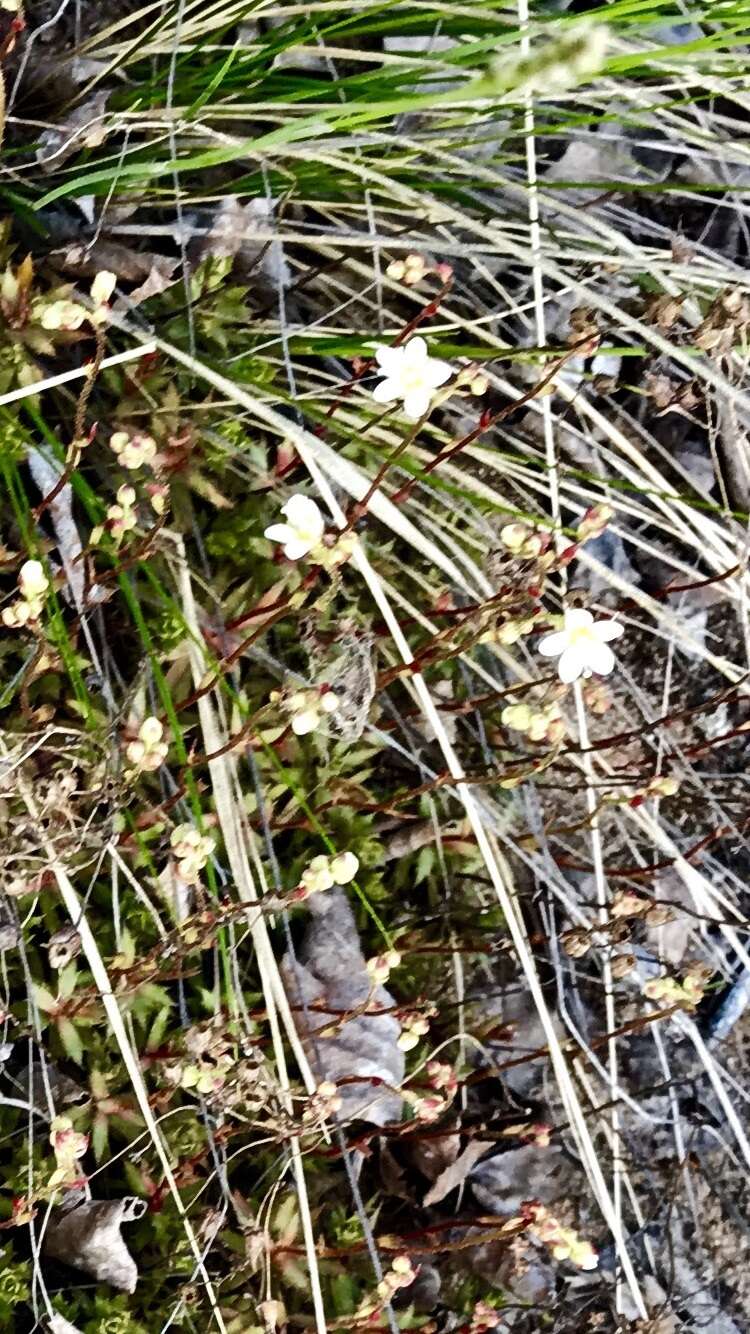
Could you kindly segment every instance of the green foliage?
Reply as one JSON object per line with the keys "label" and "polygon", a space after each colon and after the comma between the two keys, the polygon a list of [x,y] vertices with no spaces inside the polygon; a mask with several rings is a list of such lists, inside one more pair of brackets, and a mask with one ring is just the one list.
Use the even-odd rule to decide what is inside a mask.
{"label": "green foliage", "polygon": [[[388,983],[398,1007],[441,1001],[430,1032],[408,1061],[421,1093],[432,1046],[450,1061],[460,1012],[461,1043],[484,1035],[456,995],[456,976],[505,948],[509,927],[465,828],[441,750],[421,718],[410,674],[398,676],[393,636],[352,562],[334,570],[287,560],[264,533],[293,492],[315,493],[290,440],[301,423],[335,454],[326,477],[346,510],[345,463],[372,477],[408,435],[398,409],[375,410],[371,356],[418,320],[433,353],[493,376],[491,410],[569,350],[527,323],[533,304],[514,284],[529,259],[525,183],[526,94],[534,90],[539,169],[578,131],[651,131],[655,116],[719,162],[747,80],[741,4],[707,3],[694,41],[662,47],[652,32],[683,17],[673,3],[616,0],[591,14],[617,35],[603,59],[606,82],[571,96],[564,88],[598,67],[570,14],[532,4],[531,53],[523,51],[516,11],[500,0],[454,7],[406,3],[396,6],[297,5],[256,31],[253,6],[240,6],[245,35],[216,6],[123,17],[82,44],[110,98],[102,142],[73,141],[40,182],[33,144],[13,138],[14,214],[0,236],[0,395],[92,361],[94,326],[46,328],[55,303],[88,298],[89,278],[51,234],[74,201],[93,195],[116,219],[123,318],[107,330],[107,353],[129,349],[143,326],[164,340],[154,356],[99,372],[85,402],[78,381],[0,408],[1,606],[13,602],[21,561],[42,557],[54,578],[42,619],[0,636],[3,767],[0,831],[24,948],[3,950],[13,1062],[42,1050],[75,1131],[91,1137],[81,1168],[96,1198],[148,1200],[148,1214],[125,1231],[141,1272],[132,1297],[73,1275],[64,1312],[86,1334],[150,1334],[170,1321],[192,1331],[208,1328],[210,1306],[147,1116],[149,1112],[232,1334],[259,1334],[274,1323],[257,1308],[269,1295],[285,1303],[292,1328],[311,1328],[311,1282],[291,1146],[301,1145],[327,1314],[346,1322],[374,1288],[364,1229],[334,1144],[319,1135],[264,954],[266,935],[279,959],[302,934],[310,908],[293,895],[312,857],[348,850],[360,863],[348,892],[367,959],[395,946],[403,954]],[[525,416],[486,439],[481,431],[442,468],[424,469],[481,410],[465,391],[454,418],[435,413],[378,488],[391,520],[351,517],[429,683],[502,844],[531,856],[581,789],[574,739],[556,775],[504,730],[495,693],[514,659],[458,614],[487,587],[532,577],[504,556],[501,579],[490,564],[508,516],[549,530],[552,468]],[[696,494],[649,446],[637,464],[651,406],[644,376],[676,365],[681,385],[710,384],[748,340],[740,324],[709,357],[685,327],[657,343],[650,302],[671,287],[708,322],[724,281],[714,258],[657,272],[658,245],[574,231],[570,212],[548,226],[549,203],[592,183],[548,179],[544,188],[542,264],[548,299],[601,300],[601,347],[623,357],[637,410],[621,432],[629,451],[612,464],[615,440],[586,420],[569,458],[579,403],[565,403],[558,460],[566,534],[580,502],[612,496],[645,549],[671,550],[696,513],[728,525],[712,535],[717,599],[733,577],[728,522],[746,502]],[[8,1105],[0,1213],[8,1223],[19,1200],[42,1215],[54,1161],[43,1085],[33,1115]],[[360,635],[371,657],[376,693],[344,740],[334,724],[298,738],[273,693],[322,684],[350,692],[351,645]],[[685,210],[726,186],[689,187],[675,173],[658,182],[611,182],[616,207],[672,205],[664,233],[677,242]],[[375,1143],[357,1138],[370,1224],[411,1238],[423,1216],[380,1178]],[[57,505],[39,506],[30,459],[69,460],[79,407],[87,434],[63,492],[80,546],[61,553]],[[23,1222],[3,1231],[0,1324],[31,1323],[32,1298]],[[432,311],[437,275],[412,289],[387,273],[414,246],[454,264],[452,292]],[[188,270],[137,306],[126,256],[174,259],[185,241]],[[495,1295],[448,1258],[443,1294],[449,1325]],[[235,244],[210,233],[223,200],[268,201]],[[83,924],[60,895],[59,867],[75,889],[87,927],[69,964],[54,966],[50,940]],[[127,754],[146,716],[163,726],[167,755],[157,769],[140,768]],[[171,836],[184,823],[213,842],[193,879],[181,876]],[[127,469],[109,444],[114,430],[151,435],[158,460]],[[137,525],[116,542],[110,516],[123,485],[134,489]],[[530,808],[498,785],[501,765],[526,761]],[[125,1027],[126,1049],[105,1016],[92,939]],[[588,815],[564,813],[560,866]],[[679,411],[694,430],[716,406],[708,397]],[[259,406],[253,412],[203,373],[217,371]],[[188,628],[182,550],[198,615]],[[70,568],[86,577],[82,600],[67,596]],[[398,1328],[418,1327],[427,1317],[400,1306]],[[242,859],[227,810],[247,839],[247,883]],[[34,262],[24,260],[30,218],[37,226]],[[207,714],[233,737],[216,749]],[[626,296],[613,298],[606,283],[620,268]],[[528,676],[533,637],[516,650]],[[409,478],[420,481],[408,504],[397,493]],[[649,609],[643,597],[627,605],[632,620]],[[277,283],[280,259],[289,265],[289,287]]]}
{"label": "green foliage", "polygon": [[12,1319],[14,1310],[17,1306],[28,1301],[30,1297],[30,1266],[27,1261],[2,1265],[0,1260],[0,1313],[0,1317],[7,1321]]}

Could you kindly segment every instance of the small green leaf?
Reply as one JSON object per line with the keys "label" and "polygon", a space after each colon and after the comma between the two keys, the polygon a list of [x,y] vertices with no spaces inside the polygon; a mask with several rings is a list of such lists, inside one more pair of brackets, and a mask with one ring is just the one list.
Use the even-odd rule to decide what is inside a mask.
{"label": "small green leaf", "polygon": [[170,1011],[169,1007],[164,1007],[156,1016],[153,1022],[147,1038],[146,1047],[147,1051],[152,1051],[156,1049],[160,1046],[169,1023],[170,1017]]}
{"label": "small green leaf", "polygon": [[73,960],[61,970],[58,976],[58,996],[62,998],[67,999],[71,997],[75,990],[77,981],[77,963]]}
{"label": "small green leaf", "polygon": [[83,1046],[77,1029],[70,1019],[63,1017],[57,1021],[57,1029],[64,1049],[68,1057],[78,1065],[83,1065]]}
{"label": "small green leaf", "polygon": [[109,1141],[107,1118],[100,1116],[95,1119],[92,1129],[91,1136],[91,1145],[96,1161],[100,1162],[108,1155]]}
{"label": "small green leaf", "polygon": [[435,866],[435,850],[431,847],[425,847],[420,850],[417,860],[415,882],[418,884],[422,883],[428,876]]}
{"label": "small green leaf", "polygon": [[38,984],[33,984],[33,990],[34,998],[37,1005],[42,1011],[49,1014],[54,1013],[57,1007],[57,1002],[48,989]]}

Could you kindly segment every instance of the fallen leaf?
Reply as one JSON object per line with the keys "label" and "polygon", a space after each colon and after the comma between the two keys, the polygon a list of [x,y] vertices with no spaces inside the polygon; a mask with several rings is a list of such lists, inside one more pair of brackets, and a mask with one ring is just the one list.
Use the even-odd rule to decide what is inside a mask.
{"label": "fallen leaf", "polygon": [[257,267],[275,286],[289,287],[291,279],[281,244],[270,235],[276,201],[262,197],[256,198],[243,205],[237,196],[227,196],[221,202],[210,230],[203,238],[199,251],[199,258],[230,258],[235,260],[238,271],[244,274]]}
{"label": "fallen leaf", "polygon": [[56,170],[82,147],[97,147],[105,141],[107,132],[104,116],[110,93],[105,90],[99,90],[83,103],[72,111],[68,118],[55,128],[46,130],[40,136],[35,158],[44,173]]}
{"label": "fallen leaf", "polygon": [[493,1147],[493,1142],[476,1139],[470,1141],[462,1153],[445,1167],[423,1199],[423,1205],[428,1206],[439,1203],[453,1190],[464,1184],[469,1174],[482,1156]]}
{"label": "fallen leaf", "polygon": [[165,256],[149,251],[139,251],[119,242],[101,239],[89,246],[78,245],[55,251],[51,257],[55,267],[65,272],[81,278],[93,277],[103,269],[115,273],[119,282],[145,282],[155,271],[161,279],[168,280],[180,262],[177,258]]}
{"label": "fallen leaf", "polygon": [[335,889],[309,897],[306,904],[312,915],[296,958],[287,952],[280,966],[295,1014],[295,1021],[309,1060],[319,1079],[336,1082],[343,1103],[337,1119],[359,1118],[381,1127],[400,1119],[403,1102],[398,1090],[404,1076],[405,1056],[396,1044],[402,1027],[392,1014],[373,1012],[394,1008],[395,1000],[383,987],[372,987],[360,946],[353,912],[343,891]]}
{"label": "fallen leaf", "polygon": [[407,1201],[411,1203],[415,1202],[413,1193],[409,1191],[404,1167],[398,1161],[387,1139],[383,1138],[380,1143],[379,1165],[380,1169],[380,1176],[383,1188],[387,1194]]}
{"label": "fallen leaf", "polygon": [[177,265],[178,261],[167,260],[162,257],[158,257],[158,264],[154,256],[154,261],[143,283],[129,294],[127,301],[120,300],[115,303],[115,310],[122,309],[128,309],[141,304],[150,298],[160,294],[180,280],[172,276]]}
{"label": "fallen leaf", "polygon": [[[79,558],[82,552],[82,546],[73,511],[73,488],[67,481],[54,497],[47,507],[54,531],[59,556],[65,573],[71,601],[79,612],[89,605],[102,601],[102,591],[95,586],[89,590],[89,597],[85,598],[85,573],[83,565]],[[59,462],[50,460],[36,448],[31,448],[27,460],[30,472],[42,498],[52,494],[59,481],[63,468]]]}
{"label": "fallen leaf", "polygon": [[46,1091],[48,1086],[53,1109],[59,1110],[68,1105],[86,1100],[88,1096],[86,1090],[63,1073],[50,1061],[33,1060],[15,1074],[13,1082],[22,1092],[24,1097],[45,1117],[49,1114]]}
{"label": "fallen leaf", "polygon": [[436,1136],[414,1138],[409,1145],[409,1158],[422,1174],[431,1182],[435,1182],[458,1157],[461,1145],[461,1135],[457,1131]]}
{"label": "fallen leaf", "polygon": [[130,1293],[134,1292],[138,1279],[138,1269],[124,1242],[120,1230],[123,1223],[138,1220],[146,1211],[146,1202],[133,1197],[110,1201],[80,1200],[75,1203],[75,1196],[68,1196],[72,1201],[68,1207],[64,1204],[50,1214],[44,1238],[43,1253],[89,1274],[99,1281],[107,1282],[117,1289]]}

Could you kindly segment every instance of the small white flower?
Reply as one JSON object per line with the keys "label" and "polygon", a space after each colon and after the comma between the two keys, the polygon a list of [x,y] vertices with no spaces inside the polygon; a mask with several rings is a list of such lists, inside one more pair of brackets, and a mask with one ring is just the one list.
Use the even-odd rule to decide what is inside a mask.
{"label": "small white flower", "polygon": [[139,727],[137,738],[131,741],[126,747],[126,757],[138,768],[145,771],[152,772],[159,768],[166,758],[168,751],[168,745],[163,740],[164,729],[159,719],[153,716],[148,716]]}
{"label": "small white flower", "polygon": [[325,854],[320,854],[312,859],[303,872],[300,880],[300,884],[304,890],[306,895],[324,892],[332,888],[334,883],[334,879],[331,870],[330,860]]}
{"label": "small white flower", "polygon": [[282,508],[282,514],[286,515],[287,523],[273,524],[265,530],[264,536],[271,541],[284,544],[284,553],[288,560],[299,560],[320,544],[325,530],[324,519],[315,501],[303,494],[294,494]]}
{"label": "small white flower", "polygon": [[41,324],[44,329],[53,331],[57,330],[68,331],[78,330],[88,317],[88,313],[84,307],[74,301],[66,299],[62,299],[52,303],[43,310],[41,316]]}
{"label": "small white flower", "polygon": [[9,628],[19,628],[29,623],[38,621],[43,612],[45,595],[50,586],[43,566],[40,561],[32,559],[23,563],[18,576],[18,584],[22,597],[13,604],[3,609],[0,619]]}
{"label": "small white flower", "polygon": [[348,850],[335,856],[331,861],[330,866],[333,879],[336,884],[342,886],[351,882],[356,875],[359,868],[359,861],[356,855]]}
{"label": "small white flower", "polygon": [[385,378],[374,388],[373,395],[376,402],[384,404],[402,400],[405,414],[410,420],[416,421],[428,411],[436,388],[444,384],[454,372],[449,363],[429,356],[424,338],[416,336],[400,347],[377,347],[374,355]]}
{"label": "small white flower", "polygon": [[156,442],[151,436],[141,433],[131,434],[127,431],[116,431],[110,438],[110,446],[121,464],[128,470],[134,470],[153,461],[157,452]]}
{"label": "small white flower", "polygon": [[19,573],[18,581],[22,594],[29,600],[43,597],[49,588],[49,583],[42,563],[38,560],[30,559],[23,564]]}
{"label": "small white flower", "polygon": [[174,829],[170,837],[170,843],[177,861],[177,869],[180,877],[186,884],[195,884],[199,879],[201,870],[203,870],[216,845],[214,839],[200,834],[198,830],[187,824],[181,824]]}
{"label": "small white flower", "polygon": [[90,290],[91,299],[97,306],[107,304],[109,301],[115,288],[117,279],[115,274],[106,270],[102,270],[96,274],[92,282]]}
{"label": "small white flower", "polygon": [[296,692],[289,698],[288,705],[291,716],[292,731],[299,736],[306,735],[316,730],[321,721],[321,716],[333,713],[339,705],[339,698],[332,690],[321,695],[318,690],[309,689]]}
{"label": "small white flower", "polygon": [[623,634],[623,625],[613,620],[595,621],[590,611],[583,609],[571,609],[565,613],[564,630],[544,636],[539,645],[539,652],[546,657],[558,657],[558,676],[563,683],[570,683],[582,676],[588,677],[593,672],[599,675],[608,675],[615,667],[615,657],[608,643]]}
{"label": "small white flower", "polygon": [[306,898],[311,894],[324,892],[336,885],[342,886],[353,881],[359,867],[359,861],[355,854],[347,851],[330,858],[324,854],[316,855],[303,871],[300,879],[298,899]]}
{"label": "small white flower", "polygon": [[377,986],[385,984],[389,979],[391,970],[401,964],[401,956],[396,950],[389,950],[385,954],[374,957],[366,961],[365,968],[373,985]]}

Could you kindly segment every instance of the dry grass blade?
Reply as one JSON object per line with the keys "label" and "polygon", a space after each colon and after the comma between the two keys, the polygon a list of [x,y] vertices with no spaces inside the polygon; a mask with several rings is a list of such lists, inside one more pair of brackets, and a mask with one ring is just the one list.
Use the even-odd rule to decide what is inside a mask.
{"label": "dry grass blade", "polygon": [[[279,1019],[280,1015],[309,1093],[315,1092],[315,1081],[301,1046],[262,914],[252,914],[250,922],[268,1015],[281,1098],[288,1112],[292,1112],[289,1080]],[[241,817],[241,796],[236,774],[234,757],[230,751],[208,761],[213,797],[232,875],[241,901],[251,904],[260,901],[247,855],[247,829]],[[308,1199],[301,1149],[297,1137],[291,1137],[290,1151],[301,1216],[317,1334],[325,1334],[327,1325],[322,1293],[314,1231]],[[200,632],[189,569],[182,543],[178,542],[176,557],[177,580],[188,634],[188,647],[195,687],[202,682],[206,667],[199,648]],[[218,721],[212,696],[204,693],[198,706],[205,750],[212,755],[224,748],[228,739]]]}

